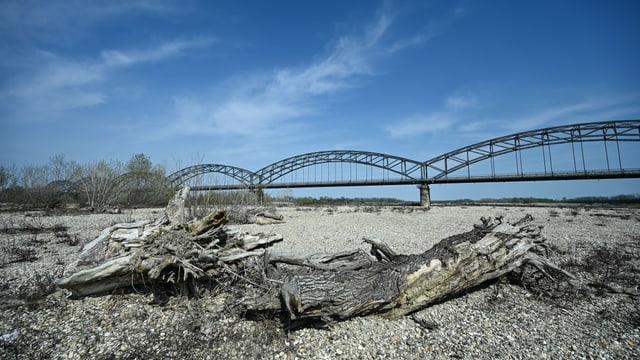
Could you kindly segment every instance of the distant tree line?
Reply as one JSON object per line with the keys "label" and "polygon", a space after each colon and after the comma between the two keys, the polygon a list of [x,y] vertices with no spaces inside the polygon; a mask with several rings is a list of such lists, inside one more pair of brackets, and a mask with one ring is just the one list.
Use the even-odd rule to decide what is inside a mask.
{"label": "distant tree line", "polygon": [[[299,206],[330,205],[328,206],[351,205],[357,206],[360,205],[412,205],[418,203],[405,201],[393,198],[380,198],[376,197],[364,198],[349,198],[343,197],[335,198],[323,196],[318,198],[310,197],[302,197],[285,199],[287,201]],[[275,200],[283,200],[281,199],[272,199]]]}
{"label": "distant tree line", "polygon": [[143,154],[135,154],[126,164],[119,161],[99,161],[81,165],[74,161],[65,159],[64,155],[52,156],[47,164],[38,166],[28,165],[19,168],[15,166],[8,167],[0,166],[0,202],[18,204],[25,207],[54,208],[72,204],[98,209],[114,206],[153,206],[166,204],[172,192],[166,181],[165,168],[159,165],[153,165],[150,159]]}
{"label": "distant tree line", "polygon": [[[74,161],[65,159],[64,155],[57,155],[50,158],[47,164],[38,166],[28,165],[19,168],[15,166],[0,166],[0,203],[12,203],[23,207],[46,208],[57,208],[72,204],[95,209],[103,209],[110,207],[164,206],[171,197],[174,191],[166,180],[166,171],[163,166],[155,165],[145,154],[134,154],[127,163],[116,161],[99,161],[81,165]],[[433,201],[441,203],[462,204],[485,203],[512,203],[523,204],[546,203],[601,204],[640,205],[640,194],[605,197],[586,197],[555,199],[527,197],[501,198],[497,199],[487,198],[479,200],[462,199],[447,201]],[[289,189],[276,197],[264,194],[264,204],[283,201],[300,206],[323,205],[413,205],[417,203],[390,198],[369,198],[293,197]],[[230,205],[257,205],[260,201],[256,193],[249,191],[223,191],[219,192],[201,192],[192,196],[190,201],[194,207]]]}
{"label": "distant tree line", "polygon": [[484,198],[479,200],[463,199],[440,201],[434,201],[454,204],[473,203],[493,203],[516,204],[576,204],[595,205],[599,204],[622,205],[636,205],[640,204],[640,194],[625,194],[627,195],[604,196],[591,196],[571,198],[553,199],[547,198],[525,197],[497,198]]}
{"label": "distant tree line", "polygon": [[[640,194],[632,194],[634,195],[596,196],[571,198],[553,199],[547,198],[525,197],[497,198],[484,198],[479,200],[465,199],[434,201],[432,203],[451,204],[484,204],[488,203],[509,204],[574,204],[595,205],[599,204],[616,205],[640,205]],[[310,197],[296,197],[290,196],[270,197],[265,194],[265,202],[286,202],[300,206],[349,205],[418,205],[417,202],[406,201],[393,198],[379,198],[375,197],[365,198],[347,198],[343,197],[335,198],[322,196],[318,198]]]}

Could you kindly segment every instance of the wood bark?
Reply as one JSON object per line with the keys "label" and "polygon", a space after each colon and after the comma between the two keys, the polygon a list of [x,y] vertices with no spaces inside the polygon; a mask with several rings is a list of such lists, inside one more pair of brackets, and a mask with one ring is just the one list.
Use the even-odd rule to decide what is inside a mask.
{"label": "wood bark", "polygon": [[399,255],[379,240],[368,238],[363,240],[370,244],[372,257],[367,261],[350,253],[333,266],[324,262],[311,261],[317,256],[283,256],[279,253],[268,253],[266,262],[276,266],[280,263],[295,264],[307,270],[291,271],[285,276],[280,293],[281,302],[266,298],[245,301],[246,310],[258,312],[277,310],[279,306],[293,319],[305,319],[342,320],[361,315],[376,314],[389,318],[397,318],[424,308],[432,304],[501,276],[525,264],[532,264],[541,270],[552,269],[571,276],[551,263],[538,252],[545,242],[540,233],[541,228],[532,223],[533,218],[529,216],[514,224],[504,224],[499,220],[482,219],[483,223],[471,231],[442,240],[432,248],[419,255]]}
{"label": "wood bark", "polygon": [[208,277],[207,271],[221,267],[223,263],[230,263],[250,257],[262,256],[268,246],[283,239],[279,234],[247,234],[225,230],[223,226],[229,220],[225,211],[214,211],[205,217],[186,223],[185,203],[189,189],[185,188],[179,191],[167,207],[164,215],[155,221],[141,221],[114,225],[103,230],[99,236],[84,247],[79,259],[68,266],[62,279],[57,280],[58,287],[70,290],[74,296],[83,296],[107,292],[118,288],[151,284],[158,282],[174,283],[178,289],[186,289],[185,295],[192,295],[194,285],[197,280]]}
{"label": "wood bark", "polygon": [[409,255],[398,254],[382,241],[371,237],[362,240],[371,246],[369,254],[363,250],[308,254],[269,248],[284,238],[275,234],[243,234],[224,227],[227,217],[223,212],[214,212],[204,218],[187,223],[184,218],[184,203],[188,193],[187,189],[179,192],[167,208],[166,214],[155,222],[147,221],[128,224],[117,224],[104,230],[98,238],[86,246],[80,259],[69,268],[58,284],[78,296],[100,293],[121,287],[159,282],[173,283],[187,295],[197,295],[198,279],[206,279],[205,283],[221,283],[225,273],[243,281],[231,281],[225,288],[236,288],[235,294],[243,294],[243,298],[234,303],[246,314],[279,312],[293,320],[303,322],[320,319],[326,321],[342,320],[357,316],[375,314],[389,318],[401,317],[496,278],[526,264],[531,264],[546,273],[550,270],[572,277],[551,263],[543,256],[544,242],[540,228],[530,215],[513,224],[503,223],[501,218],[485,219],[470,231],[444,239],[421,254]]}

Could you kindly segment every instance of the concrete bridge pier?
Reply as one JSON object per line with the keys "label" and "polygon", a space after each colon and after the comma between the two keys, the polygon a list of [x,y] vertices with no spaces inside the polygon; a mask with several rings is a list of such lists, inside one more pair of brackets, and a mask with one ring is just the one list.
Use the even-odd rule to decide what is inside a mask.
{"label": "concrete bridge pier", "polygon": [[428,184],[422,184],[417,187],[420,189],[420,204],[427,209],[429,209],[431,204],[430,195],[430,189]]}
{"label": "concrete bridge pier", "polygon": [[257,206],[258,205],[264,205],[264,189],[259,187],[251,187],[250,189],[249,187],[249,192],[255,194],[255,198]]}
{"label": "concrete bridge pier", "polygon": [[255,190],[257,196],[257,200],[259,205],[264,205],[264,190],[261,188],[259,188]]}

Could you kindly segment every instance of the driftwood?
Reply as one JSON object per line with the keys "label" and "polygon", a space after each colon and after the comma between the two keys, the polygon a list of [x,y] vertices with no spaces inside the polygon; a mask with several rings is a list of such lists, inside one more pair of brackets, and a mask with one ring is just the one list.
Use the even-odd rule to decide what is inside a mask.
{"label": "driftwood", "polygon": [[283,240],[280,235],[244,234],[228,230],[224,225],[227,218],[225,212],[214,212],[202,219],[186,223],[183,204],[189,189],[182,189],[168,206],[165,215],[158,220],[115,225],[104,230],[98,238],[86,246],[80,259],[69,268],[58,284],[78,296],[100,293],[121,287],[161,282],[174,284],[182,294],[198,296],[200,284],[221,283],[221,273],[233,274],[236,280],[245,274],[243,279],[226,287],[241,287],[234,292],[241,298],[233,304],[245,314],[278,313],[302,323],[319,319],[326,321],[341,320],[363,315],[375,314],[390,318],[400,317],[504,275],[526,264],[531,264],[546,274],[550,271],[572,277],[548,261],[542,254],[544,243],[540,227],[528,216],[513,224],[503,223],[501,219],[485,219],[471,231],[444,239],[420,255],[399,255],[379,239],[363,238],[371,247],[369,254],[362,249],[335,253],[306,254],[269,248],[272,244]]}
{"label": "driftwood", "polygon": [[224,230],[223,225],[228,221],[225,211],[215,211],[201,219],[187,223],[184,205],[189,189],[185,188],[178,192],[167,208],[163,216],[154,222],[150,221],[117,224],[103,230],[99,236],[84,247],[79,259],[66,268],[63,278],[56,281],[59,287],[70,290],[74,296],[83,296],[101,293],[123,287],[147,285],[161,282],[175,284],[182,294],[193,295],[196,280],[208,277],[207,271],[221,267],[223,263],[233,262],[249,257],[262,256],[269,245],[282,240],[281,235],[247,234]]}
{"label": "driftwood", "polygon": [[335,254],[332,258],[326,255],[284,255],[279,252],[266,253],[266,262],[276,267],[278,263],[294,264],[306,270],[290,271],[285,276],[278,299],[271,296],[244,302],[248,311],[261,312],[277,310],[282,306],[291,319],[305,319],[342,320],[361,315],[376,314],[389,318],[396,318],[419,310],[453,295],[475,287],[489,280],[497,278],[525,264],[530,264],[544,272],[550,269],[568,276],[573,276],[551,263],[538,252],[545,243],[540,233],[541,228],[532,223],[533,218],[528,216],[514,224],[501,223],[501,219],[482,219],[483,223],[469,232],[445,239],[420,255],[399,255],[378,239],[364,238],[365,242],[370,244],[372,257],[365,258],[361,252]]}

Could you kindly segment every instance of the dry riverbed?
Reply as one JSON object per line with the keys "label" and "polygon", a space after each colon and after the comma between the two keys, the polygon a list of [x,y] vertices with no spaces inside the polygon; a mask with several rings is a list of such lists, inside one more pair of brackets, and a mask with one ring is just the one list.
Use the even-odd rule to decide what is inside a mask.
{"label": "dry riverbed", "polygon": [[503,216],[509,220],[516,220],[529,213],[541,225],[549,247],[549,258],[578,278],[572,285],[557,275],[554,282],[528,269],[397,320],[363,317],[333,324],[324,328],[305,328],[289,332],[277,319],[244,319],[233,307],[221,288],[218,294],[197,299],[174,297],[160,301],[152,294],[133,291],[120,291],[100,296],[70,299],[65,291],[56,290],[53,281],[78,254],[83,245],[97,236],[103,228],[116,223],[155,218],[163,209],[126,210],[121,214],[83,214],[51,216],[40,212],[0,213],[0,358],[108,359],[117,358],[240,359],[244,358],[315,359],[531,358],[640,359],[640,320],[638,290],[640,282],[640,210],[620,208],[488,206],[437,206],[428,211],[415,207],[280,207],[275,210],[284,217],[284,223],[268,225],[228,225],[245,231],[283,234],[285,240],[276,247],[311,252],[331,252],[368,247],[361,242],[364,235],[383,240],[399,253],[421,253],[443,238],[470,230],[481,216]]}

